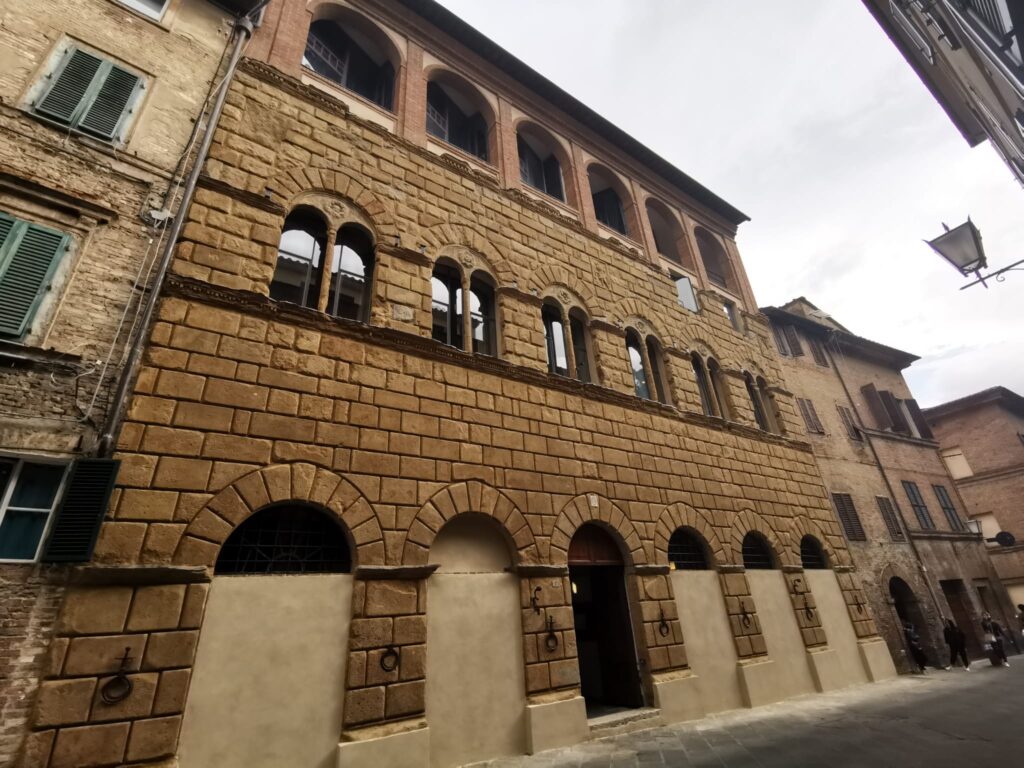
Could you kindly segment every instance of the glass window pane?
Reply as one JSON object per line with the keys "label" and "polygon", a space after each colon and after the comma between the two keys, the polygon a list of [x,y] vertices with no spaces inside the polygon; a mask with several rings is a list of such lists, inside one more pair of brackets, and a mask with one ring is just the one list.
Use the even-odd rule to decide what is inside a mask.
{"label": "glass window pane", "polygon": [[627,348],[634,381],[635,391],[638,396],[645,399],[650,399],[650,392],[645,371],[641,352],[638,346],[633,342],[629,342]]}
{"label": "glass window pane", "polygon": [[363,308],[366,292],[366,270],[362,257],[352,249],[346,246],[335,245],[333,252],[331,270],[331,297],[329,311],[336,316],[354,320],[363,320]]}
{"label": "glass window pane", "polygon": [[576,364],[576,376],[580,381],[589,383],[591,381],[589,361],[586,342],[586,333],[583,321],[578,317],[574,316],[570,316],[570,328],[574,353]]}
{"label": "glass window pane", "polygon": [[494,332],[494,311],[493,292],[488,286],[475,283],[471,290],[470,297],[472,344],[474,353],[486,355],[495,355]]}
{"label": "glass window pane", "polygon": [[449,307],[450,293],[446,284],[435,276],[432,280],[432,305],[433,329],[432,333],[433,339],[446,344],[450,343],[449,332]]}
{"label": "glass window pane", "polygon": [[44,513],[14,510],[8,509],[0,525],[0,559],[31,560],[35,558],[37,549],[48,519],[48,513]]}
{"label": "glass window pane", "polygon": [[13,473],[15,462],[6,460],[0,460],[0,504],[2,504],[6,493],[8,484]]}
{"label": "glass window pane", "polygon": [[680,304],[690,311],[694,312],[698,311],[697,303],[691,280],[685,276],[680,276],[675,278],[675,282],[677,289],[677,296]]}
{"label": "glass window pane", "polygon": [[52,508],[65,469],[65,465],[24,463],[8,507],[48,510]]}

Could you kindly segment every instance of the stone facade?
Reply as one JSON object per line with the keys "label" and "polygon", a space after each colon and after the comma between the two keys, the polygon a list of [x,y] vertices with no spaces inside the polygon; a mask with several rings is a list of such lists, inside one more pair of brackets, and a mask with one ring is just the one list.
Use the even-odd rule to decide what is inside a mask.
{"label": "stone facade", "polygon": [[[24,335],[0,335],[0,459],[63,464],[94,453],[139,293],[132,285],[145,283],[144,269],[159,243],[160,229],[146,213],[174,206],[179,162],[187,151],[194,122],[205,101],[232,25],[225,13],[202,0],[171,0],[158,22],[109,0],[61,0],[45,3],[4,3],[0,40],[0,213],[68,235],[68,248],[60,258]],[[0,723],[0,765],[11,765],[19,751],[40,676],[47,674],[46,653],[69,574],[67,567],[35,564],[36,557],[0,559]],[[143,85],[118,141],[103,141],[45,119],[34,108],[70,46],[89,52],[141,76]],[[0,517],[8,487],[6,474],[0,484]],[[104,662],[116,669],[116,657]],[[80,687],[74,699],[82,703]]]}
{"label": "stone facade", "polygon": [[[903,402],[913,402],[901,370],[918,358],[855,336],[804,298],[781,307],[764,309],[781,339],[786,384],[796,397],[810,400],[823,429],[819,433],[806,424],[803,429],[812,446],[829,493],[850,494],[863,535],[848,531],[847,545],[860,575],[879,628],[901,670],[910,671],[899,615],[889,584],[895,576],[909,586],[916,599],[915,624],[933,661],[942,660],[947,651],[941,632],[943,618],[955,618],[971,638],[971,652],[981,651],[980,614],[987,609],[1004,621],[1013,614],[979,537],[943,514],[933,486],[946,488],[960,518],[968,513],[940,457],[936,441],[922,435],[909,410],[905,418],[910,431],[901,432],[879,424],[863,388],[869,384]],[[913,482],[920,490],[934,525],[926,529],[912,509],[903,481]],[[956,613],[943,587],[947,590],[964,590],[964,612]],[[877,498],[889,498],[896,516],[890,523],[884,519]],[[839,407],[849,409],[855,434],[850,434]],[[796,334],[798,344],[786,340],[788,333]]]}

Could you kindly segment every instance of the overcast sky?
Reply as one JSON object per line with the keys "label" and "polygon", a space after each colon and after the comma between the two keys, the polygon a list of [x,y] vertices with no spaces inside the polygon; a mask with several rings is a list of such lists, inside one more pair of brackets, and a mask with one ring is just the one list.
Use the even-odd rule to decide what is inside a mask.
{"label": "overcast sky", "polygon": [[446,6],[496,42],[752,217],[739,229],[739,248],[760,305],[778,305],[802,294],[855,333],[922,356],[906,373],[919,404],[929,406],[999,384],[1024,394],[1024,272],[1010,272],[1003,284],[958,290],[965,281],[922,242],[970,216],[982,232],[989,263],[995,268],[1024,257],[1024,192],[988,143],[971,150],[859,0],[570,0],[440,0]]}

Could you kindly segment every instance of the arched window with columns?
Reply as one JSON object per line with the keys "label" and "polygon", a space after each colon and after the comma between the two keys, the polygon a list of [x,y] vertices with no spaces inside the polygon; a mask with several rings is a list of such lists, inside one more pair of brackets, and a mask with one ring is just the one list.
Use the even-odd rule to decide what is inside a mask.
{"label": "arched window with columns", "polygon": [[749,397],[757,426],[762,430],[768,432],[771,428],[766,409],[756,385],[753,376],[748,372],[744,372],[744,379],[745,388]]}
{"label": "arched window with columns", "polygon": [[471,327],[472,351],[476,354],[491,356],[497,356],[495,292],[493,282],[490,277],[481,271],[476,271],[471,278],[469,295],[470,307],[469,315]]}
{"label": "arched window with columns", "polygon": [[711,283],[725,289],[734,291],[738,288],[734,284],[729,258],[723,247],[715,235],[702,227],[697,227],[694,233],[700,255],[708,278]]}
{"label": "arched window with columns", "polygon": [[626,342],[627,356],[633,377],[635,393],[639,397],[670,405],[668,383],[665,377],[665,365],[663,349],[655,336],[649,335],[644,339],[639,332],[630,327],[626,333]]}
{"label": "arched window with columns", "polygon": [[778,406],[772,393],[763,377],[758,377],[755,381],[756,389],[761,401],[769,427],[769,431],[779,434],[784,434],[783,422],[778,410]]}
{"label": "arched window with columns", "polygon": [[708,358],[707,363],[707,370],[715,405],[717,411],[717,415],[724,419],[729,419],[731,416],[731,410],[729,406],[727,383],[725,380],[724,375],[718,362],[713,358]]}
{"label": "arched window with columns", "polygon": [[277,262],[269,293],[272,299],[314,309],[318,308],[324,255],[327,249],[327,224],[317,210],[303,206],[295,209],[286,218],[279,243]]}
{"label": "arched window with columns", "polygon": [[432,338],[444,344],[476,354],[498,356],[496,297],[494,280],[486,272],[479,270],[467,275],[453,260],[441,257],[436,263],[431,278],[432,308]]}
{"label": "arched window with columns", "polygon": [[647,372],[647,367],[644,360],[644,346],[639,335],[636,331],[629,329],[626,334],[626,348],[628,360],[630,367],[636,396],[645,399],[651,399],[650,381]]}
{"label": "arched window with columns", "polygon": [[572,352],[577,379],[585,383],[589,383],[593,380],[591,364],[591,343],[588,328],[590,323],[583,311],[578,308],[574,308],[568,312],[569,320],[569,326],[571,343],[568,347]]}
{"label": "arched window with columns", "polygon": [[659,403],[670,404],[668,383],[665,377],[666,367],[664,363],[664,354],[660,342],[653,336],[649,335],[646,340],[647,359],[654,387],[654,393]]}
{"label": "arched window with columns", "polygon": [[545,340],[549,373],[564,376],[572,376],[581,381],[589,383],[592,379],[590,357],[590,347],[587,316],[577,307],[568,310],[555,299],[549,298],[544,301],[541,312],[545,335]]}
{"label": "arched window with columns", "polygon": [[547,299],[542,306],[542,318],[545,332],[548,366],[549,373],[563,376],[567,376],[569,371],[568,352],[563,315],[563,309],[560,304],[552,299]]}
{"label": "arched window with columns", "polygon": [[701,357],[697,352],[691,353],[691,363],[700,398],[702,411],[705,415],[712,416],[716,416],[716,401],[708,374],[707,370]]}

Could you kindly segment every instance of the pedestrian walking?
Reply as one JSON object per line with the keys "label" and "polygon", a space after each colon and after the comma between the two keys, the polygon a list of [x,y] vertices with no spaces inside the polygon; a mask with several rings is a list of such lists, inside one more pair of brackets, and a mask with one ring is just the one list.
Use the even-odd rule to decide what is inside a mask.
{"label": "pedestrian walking", "polygon": [[903,627],[905,639],[915,665],[919,668],[920,673],[925,673],[927,660],[926,655],[920,641],[920,637],[913,623],[906,619]]}
{"label": "pedestrian walking", "polygon": [[957,662],[958,657],[961,660],[966,671],[970,671],[970,665],[966,653],[966,638],[964,633],[955,623],[952,619],[946,619],[945,627],[943,631],[944,639],[950,650],[950,656],[949,665],[954,666]]}
{"label": "pedestrian walking", "polygon": [[1003,642],[1005,634],[1004,630],[998,622],[992,619],[990,613],[984,612],[982,618],[981,624],[985,637],[985,641],[989,646],[991,650],[991,660],[994,666],[1000,663],[1005,667],[1009,666]]}

